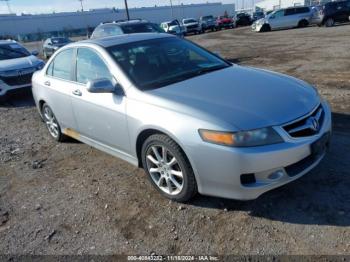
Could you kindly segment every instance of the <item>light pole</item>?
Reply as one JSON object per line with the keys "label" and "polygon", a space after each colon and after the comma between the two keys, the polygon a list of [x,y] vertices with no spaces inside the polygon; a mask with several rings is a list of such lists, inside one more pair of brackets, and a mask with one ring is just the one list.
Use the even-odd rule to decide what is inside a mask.
{"label": "light pole", "polygon": [[83,1],[85,0],[77,0],[80,2],[81,6],[81,11],[84,12]]}
{"label": "light pole", "polygon": [[127,20],[131,20],[130,19],[129,13],[127,0],[124,0],[126,13],[127,17]]}
{"label": "light pole", "polygon": [[171,12],[171,16],[173,20],[174,14],[173,13],[173,9],[172,0],[170,0]]}
{"label": "light pole", "polygon": [[11,10],[9,2],[11,0],[0,0],[0,1],[5,2],[6,2],[7,7],[10,15],[11,13],[12,15],[12,10]]}

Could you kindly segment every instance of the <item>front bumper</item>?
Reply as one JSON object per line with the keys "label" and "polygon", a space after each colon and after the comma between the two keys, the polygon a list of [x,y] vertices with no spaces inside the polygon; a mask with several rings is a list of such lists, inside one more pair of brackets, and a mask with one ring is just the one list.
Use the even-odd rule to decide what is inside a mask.
{"label": "front bumper", "polygon": [[3,82],[0,82],[0,97],[3,96],[7,95],[8,93],[17,91],[21,89],[30,89],[31,87],[31,83],[27,84],[12,86],[10,86]]}
{"label": "front bumper", "polygon": [[252,31],[260,32],[261,29],[263,25],[261,24],[253,23],[251,27]]}
{"label": "front bumper", "polygon": [[[331,112],[327,102],[322,102],[325,114],[324,122],[318,134],[310,137],[302,138],[291,138],[285,131],[276,129],[284,139],[285,143],[257,147],[243,148],[235,148],[206,143],[202,143],[200,146],[191,148],[191,160],[196,176],[199,191],[201,194],[234,199],[245,200],[251,200],[270,190],[281,186],[297,179],[307,173],[319,163],[326,153],[322,152],[316,156],[312,156],[311,145],[325,134],[331,133]],[[255,180],[245,185],[241,179],[244,174],[254,174]]]}

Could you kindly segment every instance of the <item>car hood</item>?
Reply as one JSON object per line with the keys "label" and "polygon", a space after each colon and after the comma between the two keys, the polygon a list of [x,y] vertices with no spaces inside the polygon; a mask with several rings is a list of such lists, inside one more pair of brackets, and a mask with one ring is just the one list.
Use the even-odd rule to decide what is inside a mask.
{"label": "car hood", "polygon": [[52,44],[53,47],[58,47],[59,48],[64,46],[68,44],[69,43],[59,43],[61,44],[58,43],[56,44]]}
{"label": "car hood", "polygon": [[0,71],[7,71],[20,69],[33,67],[38,65],[40,62],[40,60],[36,57],[32,55],[30,56],[20,58],[3,60],[0,61]]}
{"label": "car hood", "polygon": [[224,123],[239,130],[248,130],[270,126],[280,125],[296,119],[308,113],[319,104],[320,100],[316,90],[302,80],[269,71],[233,65],[233,66],[222,70],[216,71],[158,89],[147,91],[151,96],[158,98],[158,105],[187,114],[191,114],[195,117],[216,123]]}
{"label": "car hood", "polygon": [[198,25],[198,22],[192,22],[194,23],[189,23],[183,25],[186,27],[196,25]]}

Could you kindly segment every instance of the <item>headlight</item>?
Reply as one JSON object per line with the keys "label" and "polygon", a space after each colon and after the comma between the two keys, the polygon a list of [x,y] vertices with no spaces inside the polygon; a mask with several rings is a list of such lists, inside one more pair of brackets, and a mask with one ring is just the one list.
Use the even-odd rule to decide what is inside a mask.
{"label": "headlight", "polygon": [[226,132],[207,130],[202,129],[198,131],[202,139],[207,142],[217,144],[235,147],[250,147],[267,145],[285,142],[276,131],[271,127],[264,128],[253,130],[248,131],[230,132]]}
{"label": "headlight", "polygon": [[44,62],[40,62],[36,67],[37,70],[41,70],[45,65],[45,63]]}

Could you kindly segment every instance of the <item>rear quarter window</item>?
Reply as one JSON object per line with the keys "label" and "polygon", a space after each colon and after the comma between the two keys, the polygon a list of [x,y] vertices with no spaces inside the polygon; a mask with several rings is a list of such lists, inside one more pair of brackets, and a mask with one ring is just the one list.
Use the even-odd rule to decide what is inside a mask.
{"label": "rear quarter window", "polygon": [[74,55],[74,49],[69,49],[62,51],[56,55],[54,59],[49,66],[47,71],[46,73],[51,76],[65,80],[72,80],[72,70],[73,66],[72,59]]}
{"label": "rear quarter window", "polygon": [[290,8],[285,10],[285,15],[284,13],[285,16],[294,15],[296,13],[294,8]]}

